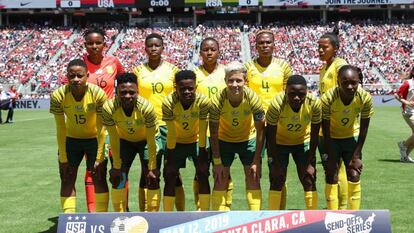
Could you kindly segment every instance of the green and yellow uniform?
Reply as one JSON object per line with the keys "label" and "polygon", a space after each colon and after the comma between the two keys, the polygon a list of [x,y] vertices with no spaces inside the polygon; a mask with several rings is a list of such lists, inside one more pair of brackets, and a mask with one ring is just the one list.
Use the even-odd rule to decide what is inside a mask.
{"label": "green and yellow uniform", "polygon": [[[371,95],[360,87],[358,87],[357,91],[351,103],[345,106],[340,97],[340,87],[335,88],[331,89],[321,97],[322,107],[322,116],[324,120],[330,120],[330,129],[331,145],[338,158],[343,160],[345,164],[349,164],[352,158],[357,142],[356,138],[359,134],[359,118],[364,119],[372,118],[373,112],[373,105]],[[360,201],[360,192],[361,188],[359,182],[355,183],[348,181],[348,199],[350,204],[359,206]],[[326,194],[328,206],[329,209],[337,209],[337,196],[338,184],[326,184]],[[352,196],[358,196],[359,198],[355,197]]]}
{"label": "green and yellow uniform", "polygon": [[330,65],[328,68],[326,64],[321,67],[320,72],[320,94],[321,96],[325,93],[330,89],[334,87],[338,86],[338,72],[341,67],[348,64],[345,60],[339,57],[336,57]]}
{"label": "green and yellow uniform", "polygon": [[285,90],[286,86],[287,80],[292,74],[292,68],[285,60],[281,59],[273,58],[271,62],[268,67],[263,67],[255,60],[250,61],[246,64],[247,72],[247,86],[251,88],[261,99],[263,103],[263,107],[266,112],[273,98],[280,93]]}
{"label": "green and yellow uniform", "polygon": [[[162,157],[165,153],[166,139],[167,135],[166,128],[166,123],[162,119],[162,103],[163,99],[173,92],[174,88],[174,75],[178,72],[178,68],[172,64],[162,60],[157,68],[153,70],[147,63],[142,64],[134,68],[134,72],[138,79],[138,84],[139,94],[150,102],[154,107],[157,117],[159,126],[161,146],[157,153],[157,168],[161,170]],[[146,192],[145,189],[140,189],[141,197]],[[140,203],[144,203],[144,200],[140,199]]]}
{"label": "green and yellow uniform", "polygon": [[[131,115],[127,116],[122,107],[120,99],[116,97],[105,104],[103,111],[103,122],[107,129],[110,137],[110,141],[112,150],[113,168],[118,169],[123,169],[123,179],[120,186],[112,189],[112,199],[114,210],[120,212],[125,212],[127,197],[125,187],[125,182],[127,178],[125,174],[125,170],[130,168],[137,153],[139,153],[142,167],[147,167],[151,170],[156,169],[156,137],[159,135],[158,130],[156,114],[153,106],[147,100],[140,96],[138,96]],[[157,206],[150,206],[150,209],[157,208]]]}
{"label": "green and yellow uniform", "polygon": [[178,68],[172,64],[165,61],[162,61],[160,65],[154,70],[149,67],[146,63],[138,66],[133,70],[138,79],[139,94],[150,102],[154,107],[157,117],[160,126],[164,126],[165,122],[161,120],[162,118],[162,103],[163,99],[173,92],[174,88],[174,75],[178,72]]}
{"label": "green and yellow uniform", "polygon": [[[223,166],[230,167],[234,160],[236,152],[237,153],[243,165],[248,166],[252,164],[256,148],[256,130],[254,126],[254,120],[260,120],[264,118],[264,112],[260,98],[248,87],[243,87],[243,98],[241,102],[237,107],[233,107],[230,103],[227,94],[227,88],[218,93],[211,101],[210,116],[210,121],[214,122],[218,122],[219,126],[218,131],[218,140],[221,159]],[[227,199],[227,191],[222,191],[214,190],[212,195],[213,203],[213,209],[218,210],[228,210]],[[253,190],[247,189],[246,192],[247,201],[250,209],[259,210],[261,205],[261,190]]]}
{"label": "green and yellow uniform", "polygon": [[201,65],[194,69],[197,79],[197,92],[203,94],[210,99],[223,89],[226,88],[226,84],[224,79],[225,77],[224,65],[220,64],[218,64],[216,68],[212,73],[208,73],[204,68],[202,65]]}
{"label": "green and yellow uniform", "polygon": [[[226,88],[225,77],[225,66],[221,64],[217,64],[217,65],[213,72],[209,73],[205,70],[203,66],[201,65],[194,69],[197,79],[197,92],[201,93],[211,99],[219,92]],[[226,204],[229,211],[232,203],[233,184],[232,180],[230,177],[227,192]],[[198,203],[198,189],[199,189],[197,180],[194,180],[193,185],[193,189],[196,203]],[[210,134],[209,129],[207,129],[207,135],[209,138]],[[200,209],[202,208],[197,208]]]}
{"label": "green and yellow uniform", "polygon": [[[321,96],[329,90],[334,87],[338,86],[338,72],[341,67],[348,64],[345,60],[337,56],[330,65],[329,67],[325,64],[321,67],[320,72],[320,86],[319,91]],[[338,174],[339,182],[339,209],[346,209],[347,205],[347,192],[348,194],[347,185],[347,181],[345,165],[341,162],[340,167]],[[321,157],[326,156],[326,152],[324,150],[324,143],[322,130],[321,128],[320,133],[319,145],[318,147]],[[326,162],[322,160],[323,164]]]}
{"label": "green and yellow uniform", "polygon": [[[104,141],[104,134],[102,128],[102,122],[101,117],[103,104],[106,100],[106,95],[104,91],[97,86],[90,84],[86,84],[87,88],[83,98],[77,102],[72,94],[70,85],[65,85],[59,88],[52,93],[50,101],[50,112],[55,115],[57,130],[57,137],[59,152],[59,163],[68,163],[73,166],[79,166],[85,154],[87,155],[87,168],[90,172],[92,170],[96,161],[100,163],[104,161],[104,155],[103,151]],[[107,210],[107,205],[109,197],[108,193],[95,193],[96,205],[96,211],[103,211]],[[75,211],[76,207],[76,197],[61,197],[62,208],[67,212]]]}
{"label": "green and yellow uniform", "polygon": [[[308,161],[307,153],[309,149],[310,134],[311,128],[311,124],[321,124],[321,105],[319,100],[313,94],[307,94],[304,102],[298,112],[293,111],[288,103],[286,94],[283,92],[273,99],[266,114],[266,121],[268,125],[272,125],[277,127],[276,138],[276,146],[278,163],[285,169],[287,168],[289,161],[289,154],[292,154],[297,167],[306,165]],[[274,190],[269,190],[269,209],[278,209],[282,196],[282,191]],[[317,205],[317,191],[307,191],[303,194],[305,195],[306,204],[308,209],[315,209]]]}
{"label": "green and yellow uniform", "polygon": [[[262,107],[262,103],[260,99],[251,89],[244,87],[243,92],[243,99],[239,106],[233,107],[230,103],[227,96],[227,89],[224,89],[215,96],[211,101],[210,120],[213,121],[219,122],[218,138],[220,143],[220,152],[222,159],[223,165],[229,167],[232,163],[234,158],[234,154],[238,153],[244,165],[250,165],[252,161],[255,150],[255,137],[256,131],[254,125],[254,117],[264,115],[264,111]],[[239,143],[249,145],[247,150],[236,145]]]}
{"label": "green and yellow uniform", "polygon": [[[202,94],[197,93],[194,101],[188,109],[184,109],[184,108],[179,100],[178,94],[175,92],[164,99],[162,107],[163,113],[163,121],[165,121],[167,125],[167,148],[170,150],[174,150],[173,154],[169,155],[174,157],[166,159],[174,161],[175,169],[185,168],[186,164],[186,158],[191,157],[195,165],[198,158],[198,147],[205,148],[206,146],[207,118],[209,110],[209,99]],[[172,212],[175,201],[175,197],[169,196],[164,196],[164,210]],[[209,209],[209,194],[200,194],[200,205],[202,209]]]}
{"label": "green and yellow uniform", "polygon": [[[293,73],[291,66],[285,60],[276,58],[272,58],[271,63],[266,67],[262,67],[257,61],[257,59],[250,61],[246,64],[247,72],[247,84],[261,99],[263,103],[263,107],[266,112],[273,98],[279,94],[286,89],[286,84],[288,79]],[[285,209],[286,205],[286,195],[287,185],[283,189],[283,196],[281,204],[281,209]],[[266,148],[262,155],[266,154]]]}

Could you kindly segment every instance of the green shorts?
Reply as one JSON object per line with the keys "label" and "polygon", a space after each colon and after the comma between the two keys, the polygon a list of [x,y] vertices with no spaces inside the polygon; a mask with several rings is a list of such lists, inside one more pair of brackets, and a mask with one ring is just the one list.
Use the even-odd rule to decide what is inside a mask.
{"label": "green shorts", "polygon": [[167,131],[167,127],[165,126],[161,126],[159,127],[160,135],[158,138],[157,147],[157,168],[160,169],[163,162],[163,155],[165,155],[166,149]]}
{"label": "green shorts", "polygon": [[250,165],[253,161],[254,156],[256,148],[256,139],[254,138],[252,139],[244,142],[236,143],[230,142],[226,142],[219,140],[219,146],[221,158],[223,166],[227,167],[231,166],[235,158],[235,154],[239,154],[238,155],[243,165],[246,166]]}
{"label": "green shorts", "polygon": [[[349,137],[351,138],[337,139],[331,139],[332,144],[332,148],[335,152],[338,157],[337,162],[340,163],[341,159],[343,160],[345,164],[349,164],[349,163],[352,159],[353,154],[358,140],[358,137]],[[361,158],[362,160],[362,156],[361,154]]]}
{"label": "green shorts", "polygon": [[96,138],[88,139],[79,139],[68,137],[66,137],[66,151],[69,164],[73,166],[79,166],[81,162],[84,157],[85,154],[86,156],[87,164],[87,168],[90,172],[94,166],[94,164],[96,160],[97,155],[98,143]]}
{"label": "green shorts", "polygon": [[[276,144],[276,153],[277,159],[279,163],[282,167],[287,168],[289,163],[289,155],[292,154],[292,156],[295,162],[296,166],[302,165],[306,165],[308,161],[307,154],[309,150],[309,142],[305,142],[307,143],[296,145],[284,145]],[[269,165],[271,165],[273,161],[272,162],[272,158],[269,158]]]}
{"label": "green shorts", "polygon": [[[187,158],[193,161],[194,166],[196,166],[196,164],[198,157],[198,143],[194,143],[186,144],[176,143],[176,146],[174,150],[174,154],[170,155],[172,158],[174,162],[175,166],[176,169],[185,168],[186,166],[186,162]],[[165,159],[169,159],[169,156],[168,158]]]}
{"label": "green shorts", "polygon": [[[120,154],[122,161],[122,168],[130,168],[137,153],[139,154],[140,160],[142,164],[143,165],[147,166],[148,164],[148,150],[147,143],[144,139],[144,141],[136,142],[132,142],[122,139],[120,139]],[[155,138],[157,150],[157,153],[160,147],[161,143],[160,137],[156,137],[158,138]]]}

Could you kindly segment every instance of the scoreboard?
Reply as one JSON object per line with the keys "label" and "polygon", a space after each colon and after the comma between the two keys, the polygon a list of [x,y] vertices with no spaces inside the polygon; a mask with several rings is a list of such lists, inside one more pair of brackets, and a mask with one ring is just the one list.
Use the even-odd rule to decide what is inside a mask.
{"label": "scoreboard", "polygon": [[57,6],[63,8],[87,8],[91,7],[96,8],[109,8],[130,7],[134,7],[135,5],[135,0],[56,0]]}

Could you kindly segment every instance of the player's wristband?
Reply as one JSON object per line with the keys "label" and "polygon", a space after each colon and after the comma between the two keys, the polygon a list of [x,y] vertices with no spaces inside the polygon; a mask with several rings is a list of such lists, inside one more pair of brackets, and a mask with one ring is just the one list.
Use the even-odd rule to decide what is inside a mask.
{"label": "player's wristband", "polygon": [[219,157],[213,157],[213,164],[216,165],[221,165],[222,163],[221,158]]}

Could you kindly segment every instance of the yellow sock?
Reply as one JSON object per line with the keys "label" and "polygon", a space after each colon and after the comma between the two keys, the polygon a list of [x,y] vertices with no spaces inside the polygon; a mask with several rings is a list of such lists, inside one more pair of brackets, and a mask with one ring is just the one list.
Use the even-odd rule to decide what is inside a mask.
{"label": "yellow sock", "polygon": [[147,190],[149,189],[145,188],[139,188],[139,192],[138,196],[139,200],[139,208],[141,212],[145,212],[148,211],[148,205],[146,197],[147,197]]}
{"label": "yellow sock", "polygon": [[126,189],[124,188],[120,189],[116,189],[112,188],[111,190],[111,194],[113,209],[114,212],[125,212],[126,210]]}
{"label": "yellow sock", "polygon": [[345,165],[344,164],[342,161],[339,169],[338,172],[338,194],[339,210],[346,210],[348,205],[348,183]]}
{"label": "yellow sock", "polygon": [[280,206],[280,210],[285,210],[286,208],[287,200],[287,196],[288,188],[286,182],[282,189],[281,197]]}
{"label": "yellow sock", "polygon": [[327,205],[327,209],[332,210],[338,210],[338,184],[325,184],[325,194]]}
{"label": "yellow sock", "polygon": [[246,197],[248,204],[250,210],[255,210],[257,211],[261,209],[261,202],[262,196],[261,198],[262,193],[261,190],[246,190]]}
{"label": "yellow sock", "polygon": [[95,193],[95,200],[96,208],[96,212],[108,212],[109,193],[110,192],[104,192],[106,193]]}
{"label": "yellow sock", "polygon": [[177,211],[184,211],[185,209],[185,195],[183,186],[177,186],[179,187],[175,187],[175,206]]}
{"label": "yellow sock", "polygon": [[76,211],[76,197],[74,196],[70,196],[72,197],[61,197],[61,206],[63,210],[63,213],[75,213]]}
{"label": "yellow sock", "polygon": [[159,211],[160,203],[160,199],[161,193],[160,189],[153,190],[149,189],[147,189],[147,199],[148,212],[157,212]]}
{"label": "yellow sock", "polygon": [[313,196],[312,201],[312,205],[316,211],[317,208],[318,210],[318,192],[316,191],[312,191],[312,196]]}
{"label": "yellow sock", "polygon": [[317,208],[317,198],[318,200],[317,192],[315,191],[305,191],[304,194],[305,202],[307,211],[308,210],[316,210]]}
{"label": "yellow sock", "polygon": [[228,210],[226,204],[226,197],[227,191],[219,191],[213,190],[212,197],[212,210],[220,211],[224,211]]}
{"label": "yellow sock", "polygon": [[193,186],[194,200],[195,202],[196,210],[200,210],[199,201],[199,184],[197,180],[193,180]]}
{"label": "yellow sock", "polygon": [[204,211],[208,211],[210,208],[210,194],[198,194],[198,202],[197,206],[200,208],[198,210]]}
{"label": "yellow sock", "polygon": [[268,196],[268,210],[278,210],[280,209],[280,205],[282,193],[282,191],[278,191],[270,190]]}
{"label": "yellow sock", "polygon": [[174,196],[164,196],[163,199],[163,208],[165,212],[169,212],[174,210],[174,206],[176,197]]}
{"label": "yellow sock", "polygon": [[348,195],[349,199],[348,201],[349,205],[349,209],[354,210],[358,210],[360,209],[361,197],[361,185],[359,181],[357,182],[348,182],[348,189],[349,193]]}
{"label": "yellow sock", "polygon": [[226,209],[229,210],[231,209],[232,202],[233,186],[234,188],[232,179],[229,179],[229,183],[228,188],[226,194]]}

